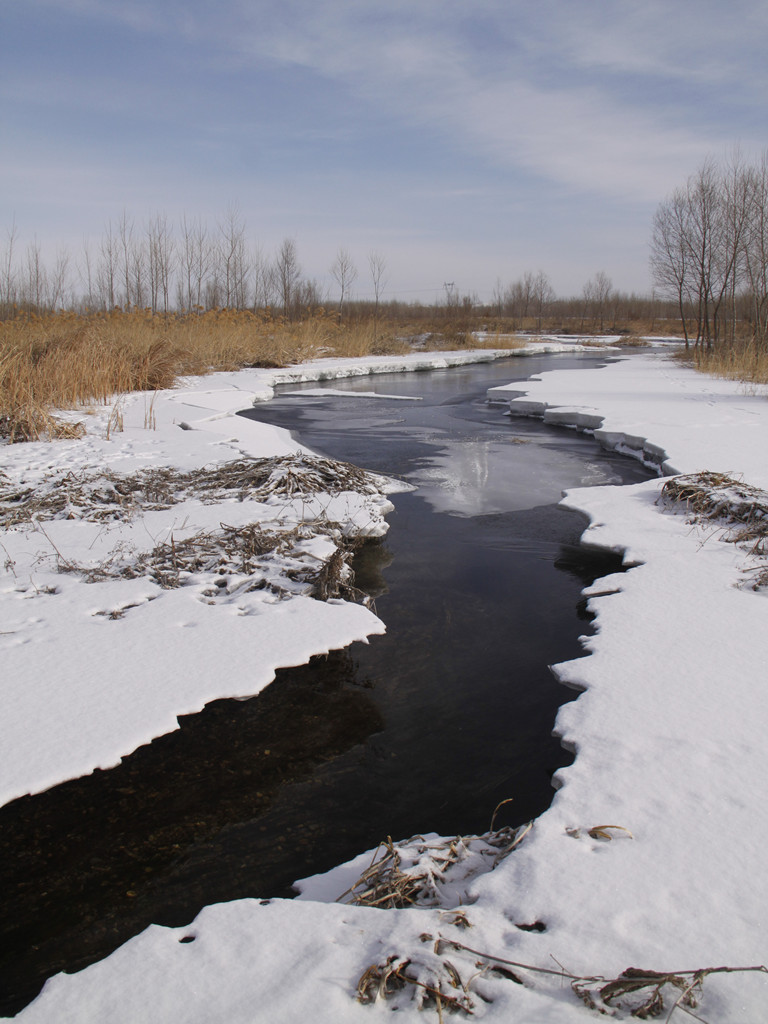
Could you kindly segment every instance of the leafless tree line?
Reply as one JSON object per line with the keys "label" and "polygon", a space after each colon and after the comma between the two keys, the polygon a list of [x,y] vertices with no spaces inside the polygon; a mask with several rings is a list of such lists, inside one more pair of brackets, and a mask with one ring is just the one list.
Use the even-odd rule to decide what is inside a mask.
{"label": "leafless tree line", "polygon": [[[599,271],[585,283],[580,295],[565,299],[557,297],[546,273],[541,270],[537,272],[527,271],[523,276],[505,287],[498,280],[493,292],[492,306],[497,315],[507,317],[520,326],[534,321],[537,330],[541,330],[544,320],[559,317],[575,326],[574,321],[578,321],[578,328],[602,332],[616,321],[620,306],[625,311],[628,299],[616,291],[609,276],[603,271]],[[642,300],[645,306],[644,315],[648,315],[648,300]]]}
{"label": "leafless tree line", "polygon": [[[58,251],[53,266],[46,265],[37,239],[22,248],[15,223],[7,233],[6,244],[0,260],[0,306],[7,314],[15,308],[51,311],[66,308],[79,310],[148,309],[155,313],[194,313],[216,308],[240,310],[272,309],[289,318],[328,302],[319,284],[303,275],[295,240],[286,238],[271,259],[249,243],[245,222],[233,207],[212,231],[201,219],[183,217],[176,231],[166,215],[157,214],[141,225],[124,213],[116,222],[108,222],[97,245],[85,243],[77,254],[65,249]],[[342,290],[338,309],[341,313],[358,273],[347,251],[341,248],[330,271]],[[377,311],[385,280],[386,260],[376,252],[369,255],[369,266]]]}
{"label": "leafless tree line", "polygon": [[545,312],[555,297],[555,293],[546,273],[540,270],[536,273],[529,271],[522,277],[504,288],[498,280],[493,293],[493,302],[500,315],[506,316],[522,323],[530,318],[534,318],[540,330]]}
{"label": "leafless tree line", "polygon": [[658,208],[654,219],[651,246],[651,267],[656,286],[676,301],[682,322],[686,345],[710,351],[717,346],[733,344],[738,337],[750,336],[761,349],[768,347],[768,152],[757,163],[747,164],[738,153],[721,163],[709,158],[685,184],[674,191]]}
{"label": "leafless tree line", "polygon": [[140,224],[125,214],[106,226],[98,243],[84,244],[77,254],[62,249],[47,267],[36,239],[23,249],[15,225],[7,233],[7,243],[0,257],[0,315],[12,315],[14,309],[48,311],[67,308],[77,310],[148,309],[155,313],[200,313],[208,309],[272,310],[292,320],[307,311],[338,301],[338,314],[378,318],[382,314],[412,318],[441,316],[457,326],[478,316],[505,321],[505,329],[550,329],[558,317],[569,330],[611,331],[620,318],[653,320],[659,304],[656,297],[627,296],[614,290],[610,277],[601,270],[588,279],[579,295],[559,299],[545,271],[527,271],[518,279],[505,285],[498,279],[489,301],[481,301],[475,293],[462,293],[455,282],[445,282],[434,305],[404,304],[394,299],[382,304],[387,284],[387,261],[378,251],[369,253],[367,263],[370,300],[354,300],[351,292],[359,271],[347,249],[340,247],[328,271],[338,288],[338,300],[324,293],[318,282],[304,277],[295,240],[287,237],[270,258],[249,242],[245,221],[233,206],[212,230],[200,218],[184,216],[176,227],[161,213]]}

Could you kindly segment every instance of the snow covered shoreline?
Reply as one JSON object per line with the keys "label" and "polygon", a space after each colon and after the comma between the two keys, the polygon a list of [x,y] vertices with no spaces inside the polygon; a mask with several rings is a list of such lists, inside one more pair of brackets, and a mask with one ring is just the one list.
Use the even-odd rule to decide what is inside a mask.
{"label": "snow covered shoreline", "polygon": [[[580,488],[564,500],[591,518],[584,541],[624,552],[630,572],[595,582],[590,603],[599,631],[586,642],[591,656],[556,667],[561,680],[586,691],[558,714],[557,731],[578,752],[574,765],[560,771],[556,799],[525,839],[496,869],[463,882],[465,927],[442,908],[386,911],[332,904],[369,860],[306,882],[297,901],[245,901],[206,908],[188,929],[150,928],[104,961],[75,976],[55,978],[20,1018],[25,1021],[297,1021],[362,1021],[397,1004],[398,1019],[421,1020],[409,989],[371,1008],[355,1001],[356,984],[365,970],[394,956],[409,958],[439,980],[447,959],[463,980],[475,960],[458,945],[517,962],[613,978],[630,966],[663,971],[764,963],[766,892],[763,865],[768,828],[760,786],[768,709],[762,681],[768,668],[765,596],[740,586],[749,555],[658,504],[660,480],[629,487]],[[667,471],[721,470],[768,489],[768,405],[764,393],[745,395],[737,384],[700,377],[654,353],[641,353],[599,369],[553,371],[525,385],[525,398],[511,401],[521,412],[593,429],[600,442],[657,457]],[[125,402],[125,431],[107,443],[93,428],[79,447],[24,446],[7,471],[42,475],[56,466],[124,465],[137,459],[184,468],[243,455],[276,455],[297,449],[285,434],[231,419],[233,386],[241,409],[270,386],[258,370],[217,376],[154,400],[157,430],[145,431],[146,398]],[[567,1022],[587,1019],[591,1012],[562,980],[521,972],[525,985],[489,973],[470,993],[477,1019]],[[763,1020],[767,979],[756,973],[707,978],[700,1013],[704,1020],[750,1024]],[[23,609],[20,632],[1,637],[17,655],[15,679],[31,688],[30,644],[53,620],[27,610],[46,598],[6,588],[2,596]],[[381,627],[362,606],[332,605],[314,643],[327,643],[332,631],[351,640]],[[65,628],[86,608],[72,597],[53,653],[59,673]],[[219,686],[242,674],[230,665],[205,665]],[[13,725],[27,743],[36,694]],[[22,554],[37,575],[28,544],[12,551],[18,580]],[[124,627],[146,602],[118,622],[98,621],[98,630]],[[382,495],[365,511],[369,525],[385,508]],[[620,825],[609,842],[594,826]],[[25,760],[25,749],[15,746],[9,768]],[[440,940],[453,944],[450,955],[437,953]],[[136,674],[128,672],[120,685],[133,686]]]}

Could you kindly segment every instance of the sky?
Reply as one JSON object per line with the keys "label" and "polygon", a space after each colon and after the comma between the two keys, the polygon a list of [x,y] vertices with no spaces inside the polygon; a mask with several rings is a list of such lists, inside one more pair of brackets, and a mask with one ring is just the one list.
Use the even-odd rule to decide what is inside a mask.
{"label": "sky", "polygon": [[285,238],[293,238],[304,274],[333,295],[338,289],[329,270],[341,248],[349,253],[359,273],[352,290],[359,298],[372,294],[368,257],[375,251],[386,261],[385,296],[430,302],[444,297],[446,284],[483,299],[528,271],[545,270],[558,295],[577,294],[596,271],[605,271],[621,291],[649,292],[648,244],[654,210],[711,155],[723,158],[737,146],[750,159],[768,147],[767,5],[758,0],[537,0],[216,0],[0,0],[0,253],[16,225],[17,248],[35,242],[49,256],[66,247],[74,258],[125,214],[140,226],[159,212],[178,225],[182,217],[199,218],[214,232],[234,208],[245,224],[250,242],[269,258]]}

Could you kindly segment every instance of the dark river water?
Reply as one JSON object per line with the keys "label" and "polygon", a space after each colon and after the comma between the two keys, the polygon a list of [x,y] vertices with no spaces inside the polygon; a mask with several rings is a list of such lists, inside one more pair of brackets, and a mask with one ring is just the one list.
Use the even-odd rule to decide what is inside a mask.
{"label": "dark river water", "polygon": [[552,799],[552,774],[571,759],[551,733],[558,706],[576,695],[557,683],[547,666],[582,654],[578,638],[591,629],[580,594],[585,583],[620,568],[619,558],[579,548],[584,519],[556,506],[563,488],[638,481],[649,475],[638,462],[604,451],[589,438],[531,420],[511,418],[485,400],[488,388],[547,369],[594,365],[594,357],[516,358],[457,369],[328,382],[326,396],[299,394],[320,385],[293,387],[246,415],[290,428],[302,443],[324,454],[405,479],[419,489],[395,495],[386,539],[365,546],[355,563],[357,585],[371,594],[388,633],[298,668],[279,671],[273,684],[251,701],[216,701],[199,714],[182,719],[180,730],[139,749],[118,766],[0,808],[3,903],[0,961],[0,1013],[12,1015],[34,998],[46,978],[61,970],[73,971],[101,958],[150,923],[185,925],[206,904],[242,897],[288,896],[293,881],[340,863],[383,840],[432,830],[446,834],[484,832],[498,803],[511,797],[497,824],[519,824],[544,811]]}

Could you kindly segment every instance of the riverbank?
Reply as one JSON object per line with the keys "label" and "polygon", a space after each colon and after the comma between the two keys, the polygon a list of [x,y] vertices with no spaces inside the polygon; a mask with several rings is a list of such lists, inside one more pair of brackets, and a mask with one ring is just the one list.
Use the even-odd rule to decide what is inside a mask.
{"label": "riverbank", "polygon": [[[493,872],[476,843],[451,869],[452,885],[433,909],[382,910],[329,904],[355,881],[371,857],[304,884],[299,901],[245,901],[208,908],[186,929],[151,928],[100,964],[74,977],[58,976],[21,1020],[110,1020],[357,1021],[370,1011],[355,1001],[356,985],[365,973],[389,989],[397,988],[397,956],[411,963],[399,975],[472,1000],[477,1018],[580,1021],[591,1013],[563,979],[515,968],[493,974],[493,957],[584,976],[615,977],[630,965],[662,971],[760,963],[765,895],[761,866],[768,830],[758,790],[767,712],[760,682],[767,664],[764,596],[742,586],[750,555],[657,502],[661,484],[655,480],[631,488],[579,489],[565,499],[592,519],[585,541],[623,551],[634,569],[591,588],[599,633],[588,641],[592,655],[556,669],[563,681],[588,691],[561,711],[556,728],[579,753],[573,766],[561,771],[554,805]],[[146,710],[146,693],[133,686],[150,670],[150,690],[176,675],[185,646],[167,641],[183,620],[176,596],[144,594],[97,601],[90,595],[128,582],[88,584],[55,572],[59,559],[102,558],[107,542],[139,540],[102,520],[71,550],[61,548],[79,521],[62,518],[42,525],[46,533],[15,531],[3,592],[20,628],[2,636],[14,661],[20,714],[8,727],[16,786],[44,786],[57,772],[49,758],[35,783],[27,782],[41,702],[39,658],[47,648],[54,683],[81,687],[81,708],[103,693],[106,707],[119,691]],[[768,404],[762,394],[742,395],[737,385],[699,377],[652,354],[641,354],[598,370],[547,374],[526,386],[527,413],[555,415],[603,431],[602,442],[657,453],[668,470],[728,469],[758,487],[768,486],[761,457],[768,434]],[[132,399],[122,409],[123,431],[106,438],[108,413],[99,414],[84,440],[6,449],[19,482],[39,482],[48,473],[143,464],[191,469],[248,455],[273,456],[297,451],[280,431],[252,433],[229,413],[268,393],[269,377],[250,372],[203,379],[186,390]],[[708,977],[700,1013],[706,1020],[761,1021],[766,981],[758,974]],[[227,655],[199,664],[217,629],[193,647],[185,672],[201,676],[206,694],[243,677],[236,660],[247,635],[251,656],[253,618],[227,638]],[[327,650],[333,630],[352,639],[382,627],[362,606],[320,603],[300,595],[275,607],[305,604],[331,610],[314,641]],[[383,483],[358,506],[348,491],[337,519],[380,530],[387,503]],[[114,633],[142,615],[142,647],[158,625],[156,655],[141,666],[118,654]],[[184,599],[197,601],[193,630],[205,629],[205,614],[221,622],[243,620],[242,609],[206,604],[191,586]],[[397,1005],[403,1019],[418,1019],[412,996],[428,990],[408,982],[377,1010]],[[88,744],[101,734],[105,711],[78,722]],[[155,544],[169,511],[149,511],[141,517]],[[173,508],[173,535],[202,509],[178,503]],[[89,615],[90,646],[65,631]],[[63,596],[68,603],[53,637],[49,611]],[[479,955],[459,946],[481,951],[488,970],[470,985]],[[214,505],[203,525],[210,527],[223,508]],[[244,504],[229,497],[224,504],[229,515]],[[454,972],[467,984],[467,992],[453,988]],[[443,913],[462,899],[462,915]],[[97,615],[124,608],[123,616]],[[121,754],[112,737],[111,758]]]}

